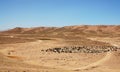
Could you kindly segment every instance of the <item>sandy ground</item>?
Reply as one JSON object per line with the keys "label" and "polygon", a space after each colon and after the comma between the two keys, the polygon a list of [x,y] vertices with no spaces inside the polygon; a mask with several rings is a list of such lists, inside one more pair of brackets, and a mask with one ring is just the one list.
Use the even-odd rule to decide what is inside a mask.
{"label": "sandy ground", "polygon": [[[51,53],[41,52],[42,49],[46,49],[55,47],[59,47],[68,45],[67,43],[63,43],[63,41],[61,40],[36,40],[38,41],[22,43],[10,44],[1,44],[0,47],[0,72],[120,72],[120,51],[114,52],[103,53],[97,54],[77,53],[60,53],[62,54],[56,53]],[[120,47],[120,42],[116,40],[118,40],[119,39],[107,38],[88,38],[92,40],[106,42],[111,44],[112,45]]]}

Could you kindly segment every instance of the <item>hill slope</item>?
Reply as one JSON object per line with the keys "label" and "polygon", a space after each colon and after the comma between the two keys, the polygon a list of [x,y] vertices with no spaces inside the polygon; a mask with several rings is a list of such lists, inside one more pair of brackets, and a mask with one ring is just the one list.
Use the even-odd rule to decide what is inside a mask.
{"label": "hill slope", "polygon": [[18,34],[39,34],[54,35],[67,35],[65,36],[70,35],[90,35],[95,36],[93,35],[97,36],[95,35],[101,36],[105,36],[103,35],[108,36],[115,36],[113,35],[118,36],[120,35],[120,25],[117,26],[113,25],[107,25],[109,26],[105,25],[82,25],[80,26],[72,26],[58,27],[42,27],[28,28],[24,28],[16,27],[16,28],[1,32],[3,33],[7,33]]}

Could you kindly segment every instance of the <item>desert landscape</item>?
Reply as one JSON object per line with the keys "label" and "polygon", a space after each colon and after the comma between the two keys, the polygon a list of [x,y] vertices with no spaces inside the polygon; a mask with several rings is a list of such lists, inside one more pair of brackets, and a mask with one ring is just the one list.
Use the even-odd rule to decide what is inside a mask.
{"label": "desert landscape", "polygon": [[16,27],[16,28],[3,31],[0,31],[0,72],[120,72],[120,25],[76,25],[74,26],[54,27],[40,27],[26,28]]}

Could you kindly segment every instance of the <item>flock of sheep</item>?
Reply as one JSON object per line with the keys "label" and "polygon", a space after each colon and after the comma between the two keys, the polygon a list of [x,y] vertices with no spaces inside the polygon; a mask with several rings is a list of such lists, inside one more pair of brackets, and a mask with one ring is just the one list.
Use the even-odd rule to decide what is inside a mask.
{"label": "flock of sheep", "polygon": [[113,46],[73,46],[71,47],[60,47],[50,48],[45,50],[41,50],[41,51],[48,52],[61,53],[102,53],[112,51],[117,51],[119,48],[120,50],[120,48]]}

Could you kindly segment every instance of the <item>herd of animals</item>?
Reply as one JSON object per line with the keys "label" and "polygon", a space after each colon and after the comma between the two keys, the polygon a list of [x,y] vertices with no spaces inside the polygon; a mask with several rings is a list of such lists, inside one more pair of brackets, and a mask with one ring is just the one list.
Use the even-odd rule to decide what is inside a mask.
{"label": "herd of animals", "polygon": [[74,46],[70,47],[59,47],[51,48],[43,50],[40,51],[44,52],[48,52],[61,53],[102,53],[112,51],[117,51],[119,49],[120,49],[120,48],[116,47],[117,46]]}

